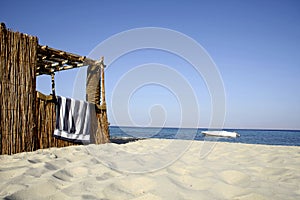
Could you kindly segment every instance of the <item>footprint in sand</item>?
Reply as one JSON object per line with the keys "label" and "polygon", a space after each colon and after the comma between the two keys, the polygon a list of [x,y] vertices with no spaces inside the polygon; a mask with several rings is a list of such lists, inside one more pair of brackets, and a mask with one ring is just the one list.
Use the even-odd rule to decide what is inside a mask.
{"label": "footprint in sand", "polygon": [[245,186],[245,184],[248,184],[250,180],[250,177],[246,174],[239,171],[233,170],[227,170],[220,173],[221,179],[225,182],[232,185],[240,185]]}
{"label": "footprint in sand", "polygon": [[74,179],[77,179],[86,177],[88,174],[88,169],[84,167],[74,167],[72,168],[64,169],[60,170],[53,174],[53,178],[54,177],[61,180],[66,181],[70,181]]}
{"label": "footprint in sand", "polygon": [[68,181],[68,182],[72,180],[73,178],[72,174],[70,174],[67,170],[63,169],[61,170],[60,170],[53,174],[52,176],[60,180],[64,181]]}

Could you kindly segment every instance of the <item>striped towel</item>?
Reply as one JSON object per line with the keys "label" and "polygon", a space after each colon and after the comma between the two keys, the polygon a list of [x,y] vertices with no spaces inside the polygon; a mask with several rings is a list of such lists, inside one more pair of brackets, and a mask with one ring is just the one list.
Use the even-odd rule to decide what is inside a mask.
{"label": "striped towel", "polygon": [[97,127],[96,114],[95,109],[95,105],[84,101],[76,100],[59,96],[57,96],[56,113],[56,128],[54,131],[54,136],[58,137],[62,139],[65,139],[78,142],[90,142],[90,134],[96,131]]}

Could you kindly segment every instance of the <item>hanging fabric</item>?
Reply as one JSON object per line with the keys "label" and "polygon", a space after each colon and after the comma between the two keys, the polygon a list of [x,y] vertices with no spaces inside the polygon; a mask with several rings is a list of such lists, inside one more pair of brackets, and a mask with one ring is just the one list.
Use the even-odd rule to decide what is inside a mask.
{"label": "hanging fabric", "polygon": [[56,102],[56,128],[54,131],[54,136],[69,140],[81,142],[90,142],[90,135],[97,130],[97,122],[95,108],[95,104],[89,103],[84,101],[58,96],[57,95]]}

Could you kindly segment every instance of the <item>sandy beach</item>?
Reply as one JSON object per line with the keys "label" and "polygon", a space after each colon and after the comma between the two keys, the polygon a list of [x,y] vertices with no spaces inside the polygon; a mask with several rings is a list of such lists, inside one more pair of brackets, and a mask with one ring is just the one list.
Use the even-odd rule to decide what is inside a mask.
{"label": "sandy beach", "polygon": [[62,148],[55,148],[39,150],[34,152],[0,156],[0,198],[13,199],[138,199],[158,200],[163,199],[236,199],[300,199],[300,147],[284,146],[274,146],[194,141],[156,139],[146,139],[120,145],[112,143],[101,145],[74,146]]}

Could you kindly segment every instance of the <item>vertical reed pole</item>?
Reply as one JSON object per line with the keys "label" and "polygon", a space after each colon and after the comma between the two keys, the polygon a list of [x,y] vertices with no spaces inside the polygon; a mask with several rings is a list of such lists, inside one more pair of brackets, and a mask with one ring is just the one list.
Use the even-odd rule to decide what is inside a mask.
{"label": "vertical reed pole", "polygon": [[51,74],[51,78],[52,90],[52,94],[54,100],[56,98],[55,87],[55,72],[52,72]]}
{"label": "vertical reed pole", "polygon": [[100,87],[101,91],[101,105],[106,107],[105,92],[105,84],[104,73],[104,69],[106,66],[104,64],[104,57],[102,57],[100,62],[101,76],[101,83]]}
{"label": "vertical reed pole", "polygon": [[100,85],[101,91],[101,98],[100,113],[97,114],[100,127],[101,127],[102,139],[101,143],[104,143],[109,142],[110,135],[109,134],[109,125],[107,117],[107,109],[105,95],[105,69],[106,65],[104,63],[104,57],[102,57],[100,62],[101,76],[101,87]]}

